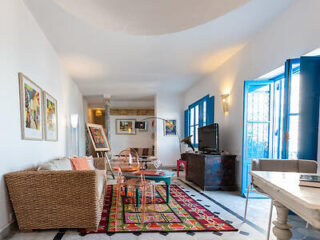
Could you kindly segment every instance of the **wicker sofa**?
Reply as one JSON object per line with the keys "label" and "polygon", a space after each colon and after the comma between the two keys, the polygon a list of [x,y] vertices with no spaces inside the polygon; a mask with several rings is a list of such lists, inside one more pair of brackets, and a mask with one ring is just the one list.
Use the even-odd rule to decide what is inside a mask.
{"label": "wicker sofa", "polygon": [[35,168],[6,174],[5,179],[8,188],[9,194],[20,231],[30,231],[34,229],[80,228],[85,228],[89,230],[97,229],[101,216],[104,200],[106,180],[106,164],[104,158],[97,158],[92,161],[97,170],[86,170],[76,171],[72,170],[50,171],[39,171]]}

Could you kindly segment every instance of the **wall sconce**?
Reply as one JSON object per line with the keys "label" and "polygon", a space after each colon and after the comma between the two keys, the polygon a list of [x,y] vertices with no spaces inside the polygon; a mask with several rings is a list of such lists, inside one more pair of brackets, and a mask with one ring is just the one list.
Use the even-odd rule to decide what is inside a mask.
{"label": "wall sconce", "polygon": [[230,98],[230,94],[223,94],[222,96],[221,94],[222,105],[224,113],[228,113],[229,112]]}

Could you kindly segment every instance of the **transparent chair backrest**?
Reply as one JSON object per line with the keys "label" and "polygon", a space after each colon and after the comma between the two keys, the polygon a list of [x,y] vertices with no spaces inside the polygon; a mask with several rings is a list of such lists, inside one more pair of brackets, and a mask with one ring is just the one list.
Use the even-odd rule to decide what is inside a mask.
{"label": "transparent chair backrest", "polygon": [[137,171],[140,169],[139,156],[136,150],[131,148],[127,148],[129,149],[122,150],[118,155],[118,167],[123,171]]}

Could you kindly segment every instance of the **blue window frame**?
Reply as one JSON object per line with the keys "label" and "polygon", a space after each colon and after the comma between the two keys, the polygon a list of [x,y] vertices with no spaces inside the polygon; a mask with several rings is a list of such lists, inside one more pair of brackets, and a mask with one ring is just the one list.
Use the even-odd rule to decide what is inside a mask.
{"label": "blue window frame", "polygon": [[209,97],[209,95],[206,95],[206,96],[196,101],[190,105],[189,106],[187,110],[185,110],[185,137],[192,135],[191,139],[192,143],[195,147],[198,147],[198,128],[213,123],[214,115],[214,97]]}
{"label": "blue window frame", "polygon": [[[242,183],[242,195],[246,197],[247,187],[250,181],[251,160],[256,158],[293,159],[317,159],[318,143],[320,86],[319,84],[320,64],[320,57],[302,57],[297,59],[288,59],[285,64],[284,72],[276,77],[265,80],[261,80],[245,81],[244,89],[243,138]],[[264,125],[266,127],[251,126],[254,124]],[[257,194],[252,197],[260,197]],[[262,122],[260,118],[264,118]]]}
{"label": "blue window frame", "polygon": [[[247,188],[250,182],[250,174],[252,159],[258,158],[272,158],[273,155],[278,155],[280,151],[279,151],[277,142],[280,142],[280,125],[281,105],[279,104],[281,100],[281,82],[283,78],[283,74],[272,79],[266,80],[261,80],[245,81],[244,87],[243,130],[243,143],[242,176],[242,187],[241,192],[244,197],[247,193]],[[256,196],[251,193],[250,197],[259,197],[259,195]]]}
{"label": "blue window frame", "polygon": [[282,149],[282,159],[297,159],[298,149],[298,131],[299,113],[300,79],[300,59],[288,59],[285,64],[285,76],[286,80],[284,84],[284,90],[285,88],[284,97],[284,104],[286,108],[284,112],[283,125],[283,130],[285,137],[283,138]]}

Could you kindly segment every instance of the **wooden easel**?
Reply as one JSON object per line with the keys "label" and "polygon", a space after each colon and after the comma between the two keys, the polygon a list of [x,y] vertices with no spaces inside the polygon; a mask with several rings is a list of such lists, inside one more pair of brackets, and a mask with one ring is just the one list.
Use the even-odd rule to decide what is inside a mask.
{"label": "wooden easel", "polygon": [[107,151],[99,151],[101,152],[96,152],[98,158],[100,158],[100,154],[103,159],[103,157],[106,158],[106,161],[111,172],[113,179],[115,179],[115,177],[111,164],[110,160],[108,156]]}

